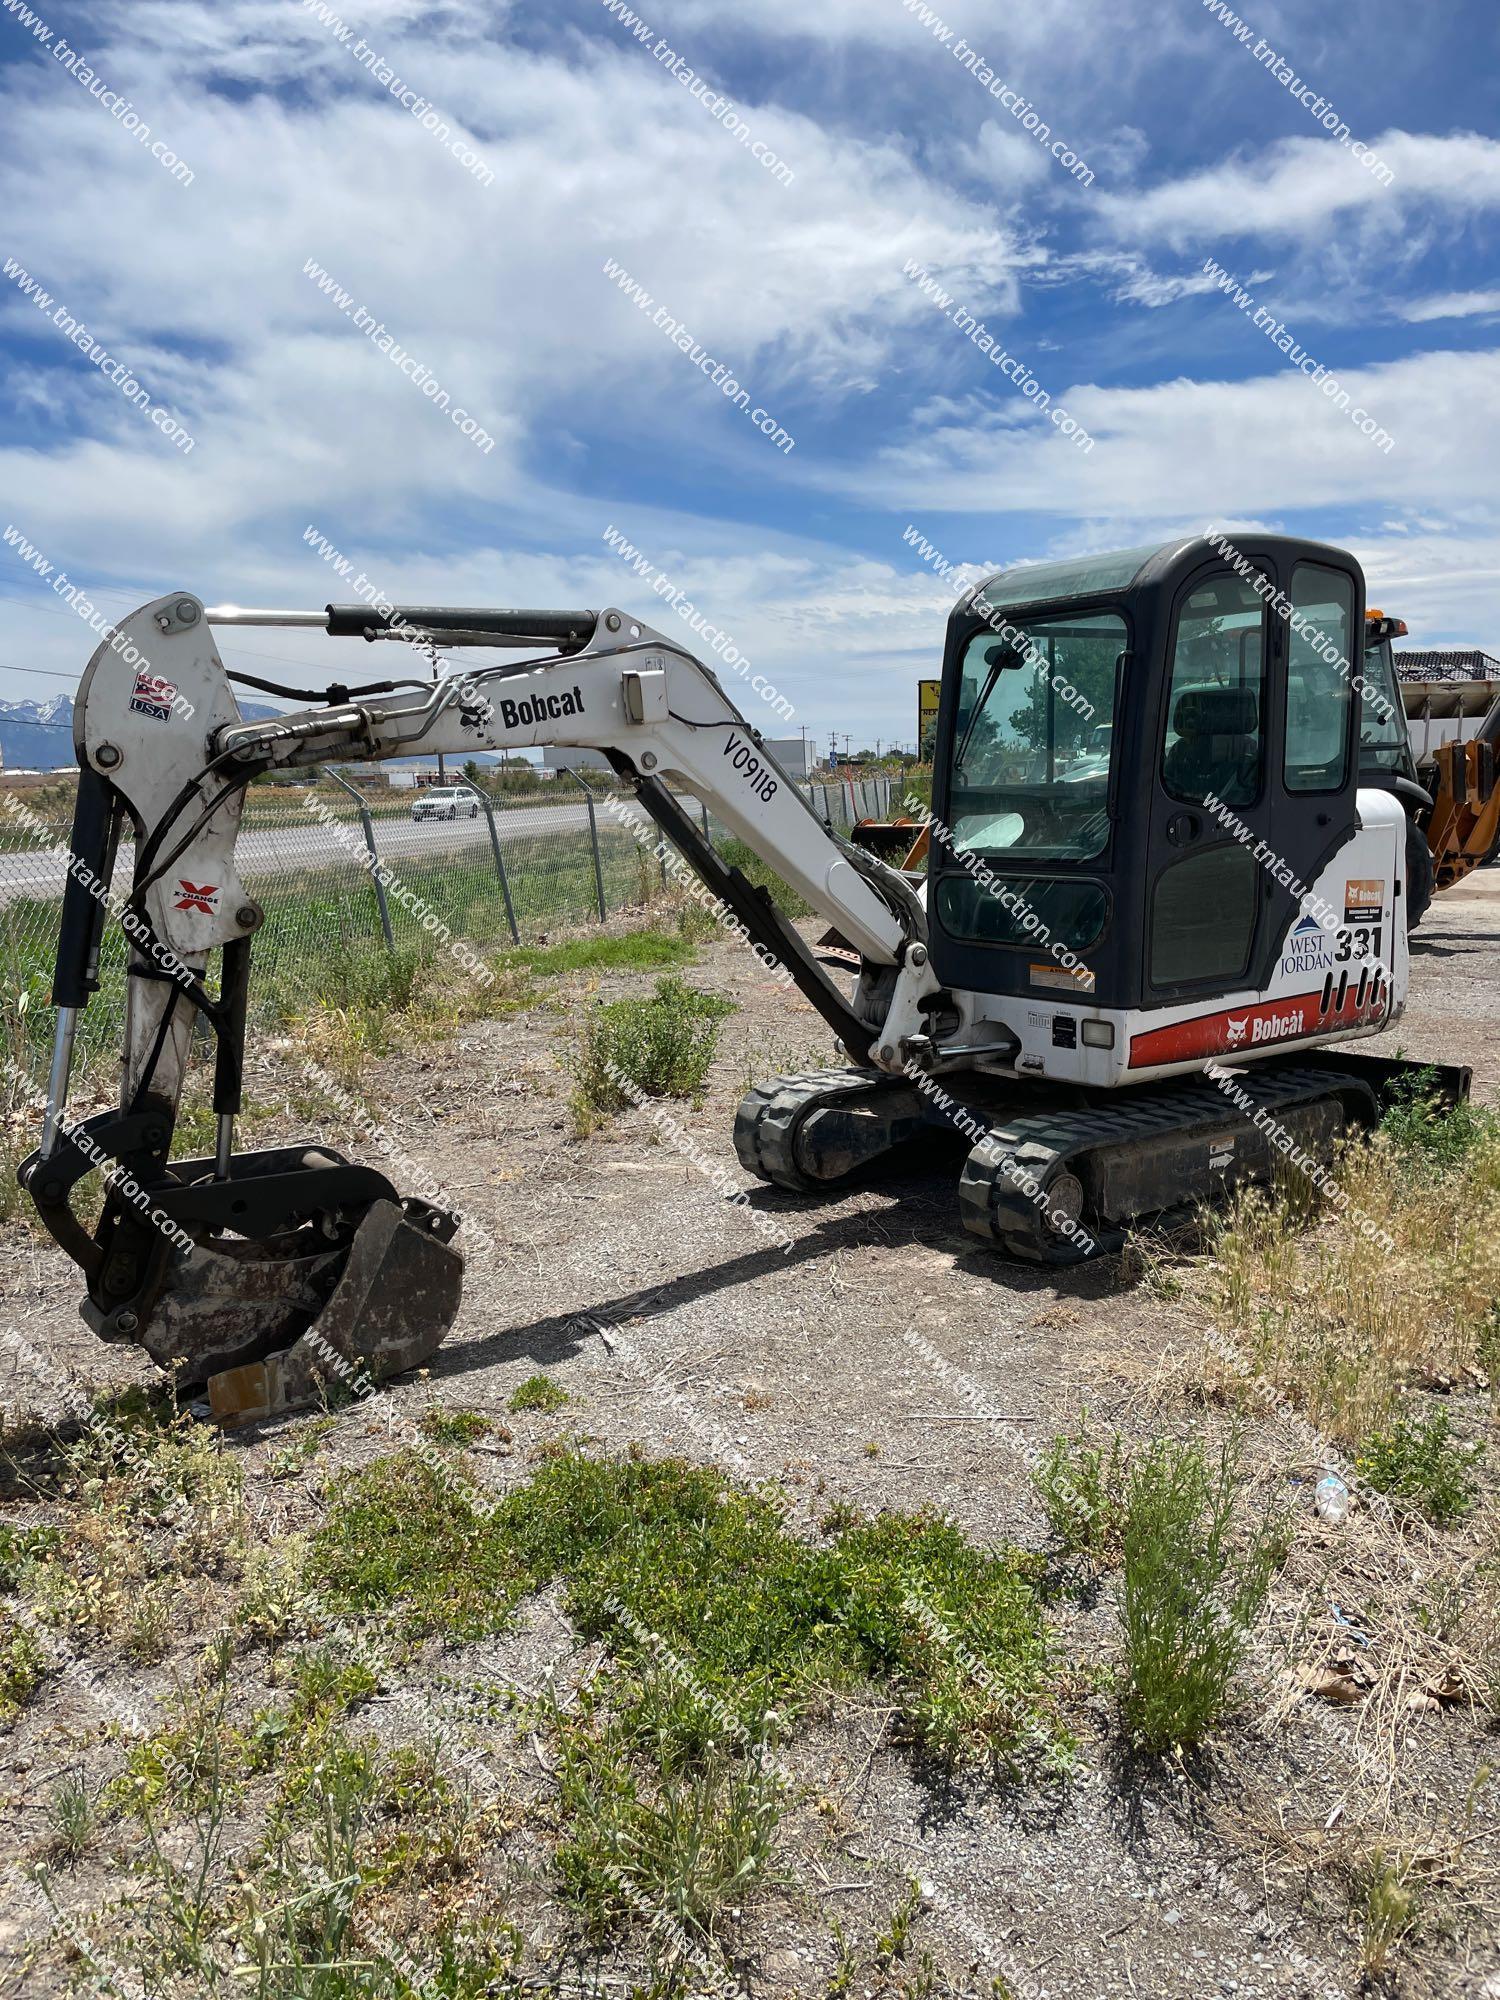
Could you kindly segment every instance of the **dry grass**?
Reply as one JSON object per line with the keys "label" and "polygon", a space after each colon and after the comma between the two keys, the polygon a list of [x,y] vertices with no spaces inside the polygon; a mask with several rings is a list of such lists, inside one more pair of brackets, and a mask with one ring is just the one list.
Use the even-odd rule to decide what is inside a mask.
{"label": "dry grass", "polygon": [[1409,1752],[1423,1746],[1448,1715],[1475,1714],[1491,1706],[1495,1692],[1497,1603],[1494,1564],[1471,1546],[1446,1547],[1438,1535],[1405,1531],[1365,1515],[1358,1540],[1342,1540],[1332,1548],[1315,1526],[1306,1531],[1281,1581],[1297,1588],[1278,1605],[1277,1642],[1259,1661],[1262,1684],[1261,1727],[1274,1735],[1312,1718],[1329,1739],[1322,1776],[1336,1791],[1334,1820],[1349,1816],[1388,1831],[1401,1823],[1400,1793]]}
{"label": "dry grass", "polygon": [[[1218,1225],[1194,1288],[1234,1339],[1213,1345],[1205,1363],[1205,1387],[1217,1397],[1240,1402],[1269,1395],[1291,1403],[1332,1440],[1352,1445],[1391,1420],[1406,1389],[1479,1386],[1494,1363],[1494,1308],[1500,1293],[1500,1125],[1488,1118],[1477,1124],[1470,1144],[1452,1159],[1434,1159],[1385,1133],[1346,1148],[1337,1166],[1345,1201],[1329,1205],[1313,1229],[1306,1228],[1304,1200],[1292,1189],[1242,1196]],[[1361,1223],[1387,1232],[1392,1248],[1371,1240]]]}
{"label": "dry grass", "polygon": [[1452,1991],[1453,1959],[1434,1943],[1443,1938],[1483,1938],[1494,1920],[1497,1876],[1480,1851],[1475,1820],[1487,1773],[1481,1772],[1464,1800],[1452,1811],[1424,1821],[1413,1800],[1403,1802],[1407,1832],[1395,1835],[1378,1823],[1352,1815],[1327,1824],[1290,1823],[1285,1800],[1273,1811],[1248,1800],[1232,1807],[1205,1800],[1210,1816],[1235,1843],[1259,1852],[1266,1877],[1280,1875],[1287,1890],[1300,1883],[1305,1904],[1325,1923],[1350,1927],[1364,1992],[1424,1997]]}
{"label": "dry grass", "polygon": [[[1248,1768],[1230,1834],[1323,1919],[1349,1929],[1367,1990],[1426,1995],[1451,1974],[1452,1941],[1494,1924],[1500,1883],[1487,1851],[1491,1771],[1475,1735],[1500,1709],[1500,1522],[1482,1466],[1483,1392],[1500,1369],[1500,1117],[1468,1106],[1446,1117],[1416,1102],[1396,1108],[1372,1138],[1347,1145],[1335,1165],[1337,1195],[1322,1202],[1302,1177],[1240,1199],[1207,1229],[1203,1255],[1158,1275],[1148,1254],[1138,1260],[1147,1287],[1189,1316],[1207,1309],[1212,1325],[1193,1355],[1163,1371],[1169,1388],[1222,1403],[1254,1419],[1254,1457],[1297,1495],[1297,1530],[1250,1664],[1259,1732],[1278,1741],[1309,1778],[1272,1798]],[[1311,1499],[1326,1467],[1339,1466],[1354,1491],[1353,1513],[1342,1526],[1322,1521]],[[1434,1786],[1438,1764],[1454,1755],[1475,1760],[1467,1797]]]}
{"label": "dry grass", "polygon": [[30,1204],[22,1196],[17,1177],[22,1162],[35,1145],[39,1111],[25,1080],[30,1073],[26,1026],[28,996],[23,993],[18,998],[7,998],[0,1009],[0,1223],[9,1224],[31,1213]]}

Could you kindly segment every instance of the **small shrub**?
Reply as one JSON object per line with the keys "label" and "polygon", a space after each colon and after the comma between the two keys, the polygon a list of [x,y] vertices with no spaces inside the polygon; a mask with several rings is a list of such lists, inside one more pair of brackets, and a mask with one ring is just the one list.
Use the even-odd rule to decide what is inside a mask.
{"label": "small shrub", "polygon": [[139,1664],[152,1664],[164,1658],[171,1649],[175,1623],[174,1612],[176,1593],[168,1580],[150,1579],[141,1583],[133,1594],[117,1625],[117,1636],[127,1659]]}
{"label": "small shrub", "polygon": [[1034,1476],[1054,1538],[1065,1554],[1083,1554],[1102,1567],[1118,1557],[1124,1514],[1124,1459],[1120,1437],[1116,1433],[1107,1448],[1094,1444],[1083,1430],[1073,1437],[1059,1435],[1041,1461]]}
{"label": "small shrub", "polygon": [[267,1476],[275,1482],[298,1477],[335,1427],[335,1419],[329,1415],[306,1422],[294,1432],[289,1442],[271,1454],[266,1463]]}
{"label": "small shrub", "polygon": [[512,1414],[531,1411],[550,1412],[562,1407],[570,1400],[568,1392],[559,1384],[544,1375],[538,1374],[529,1378],[515,1389],[508,1400],[507,1407]]}
{"label": "small shrub", "polygon": [[371,1699],[379,1689],[376,1675],[365,1659],[347,1657],[337,1648],[319,1645],[301,1654],[292,1670],[291,1718],[304,1726],[333,1719]]}
{"label": "small shrub", "polygon": [[305,1538],[289,1536],[273,1546],[251,1546],[246,1555],[240,1597],[232,1615],[234,1626],[253,1640],[275,1647],[302,1628],[308,1608],[302,1572],[305,1559]]}
{"label": "small shrub", "polygon": [[1497,1114],[1466,1099],[1449,1105],[1434,1090],[1435,1073],[1430,1068],[1396,1080],[1391,1089],[1391,1101],[1379,1128],[1409,1165],[1441,1174],[1462,1164],[1483,1141],[1496,1135]]}
{"label": "small shrub", "polygon": [[1356,1470],[1374,1489],[1418,1510],[1440,1525],[1452,1524],[1471,1508],[1475,1494],[1468,1474],[1479,1449],[1467,1450],[1452,1443],[1448,1413],[1437,1409],[1424,1420],[1401,1418],[1387,1430],[1370,1435],[1356,1456]]}
{"label": "small shrub", "polygon": [[54,1527],[16,1528],[0,1526],[0,1592],[8,1593],[15,1590],[34,1564],[57,1549],[63,1538],[60,1530]]}
{"label": "small shrub", "polygon": [[671,1760],[672,1738],[656,1735],[649,1722],[660,1702],[646,1703],[626,1687],[618,1711],[604,1715],[590,1692],[572,1715],[555,1709],[551,1718],[559,1751],[559,1798],[566,1829],[554,1856],[565,1892],[595,1939],[661,1911],[671,1923],[696,1933],[708,1932],[716,1911],[738,1900],[767,1866],[783,1804],[769,1772],[723,1743],[706,1746],[685,1766]]}
{"label": "small shrub", "polygon": [[646,1097],[691,1097],[703,1090],[717,1047],[720,1023],[734,1008],[734,1003],[689,987],[674,975],[660,980],[651,997],[620,1000],[598,1008],[586,1023],[576,1057],[575,1117],[580,1130],[589,1130],[592,1116],[617,1114],[636,1094]]}
{"label": "small shrub", "polygon": [[683,903],[677,913],[678,932],[681,939],[688,945],[700,943],[713,937],[719,928],[716,920],[706,907],[695,901],[690,900]]}
{"label": "small shrub", "polygon": [[1161,1438],[1135,1460],[1127,1485],[1121,1545],[1123,1561],[1122,1609],[1127,1665],[1124,1709],[1133,1733],[1150,1750],[1193,1745],[1223,1716],[1230,1684],[1287,1544],[1287,1522],[1264,1518],[1241,1547],[1234,1546],[1233,1507],[1239,1472],[1237,1451],[1228,1443],[1212,1466],[1198,1444]]}
{"label": "small shrub", "polygon": [[41,1646],[27,1627],[11,1622],[7,1612],[0,1624],[0,1728],[8,1727],[27,1704],[45,1676],[47,1662]]}

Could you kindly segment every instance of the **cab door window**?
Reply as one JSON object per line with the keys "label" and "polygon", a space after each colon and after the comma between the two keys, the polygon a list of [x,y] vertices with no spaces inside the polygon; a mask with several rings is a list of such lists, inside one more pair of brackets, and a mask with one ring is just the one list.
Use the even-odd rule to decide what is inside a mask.
{"label": "cab door window", "polygon": [[1213,800],[1232,807],[1254,802],[1261,792],[1264,756],[1264,613],[1260,597],[1247,581],[1226,575],[1195,589],[1180,611],[1173,655],[1162,763],[1162,785],[1173,799],[1200,807]]}
{"label": "cab door window", "polygon": [[1297,563],[1292,576],[1284,777],[1286,791],[1301,794],[1338,791],[1344,783],[1350,734],[1354,583],[1348,574],[1318,564]]}

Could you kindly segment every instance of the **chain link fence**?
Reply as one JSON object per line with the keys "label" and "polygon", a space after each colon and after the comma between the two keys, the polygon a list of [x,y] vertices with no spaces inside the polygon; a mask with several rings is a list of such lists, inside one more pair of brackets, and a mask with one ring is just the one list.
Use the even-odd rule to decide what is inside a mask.
{"label": "chain link fence", "polygon": [[[570,772],[520,797],[497,784],[464,785],[465,797],[440,808],[427,791],[365,793],[333,783],[263,791],[247,803],[236,853],[238,871],[265,915],[255,945],[251,1008],[257,1024],[274,1026],[318,999],[333,1004],[368,989],[372,957],[398,965],[453,938],[482,956],[649,907],[665,893],[665,868],[609,807],[609,800],[634,798],[597,771],[585,780]],[[71,829],[68,821],[33,819],[0,832],[0,997],[12,1069],[38,1081],[45,1073],[51,1038],[50,990]],[[108,921],[103,936],[99,994],[80,1024],[79,1055],[86,1061],[110,1061],[121,1048],[127,945],[117,922]],[[888,815],[893,787],[890,778],[854,778],[804,787],[820,820],[844,834],[858,819]],[[694,799],[682,801],[735,860],[739,848]],[[112,889],[123,898],[131,879],[133,849],[122,843]]]}

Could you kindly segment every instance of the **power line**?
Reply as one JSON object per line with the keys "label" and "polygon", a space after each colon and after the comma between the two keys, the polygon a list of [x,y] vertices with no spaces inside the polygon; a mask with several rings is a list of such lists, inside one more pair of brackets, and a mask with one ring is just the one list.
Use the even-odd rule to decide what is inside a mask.
{"label": "power line", "polygon": [[0,663],[0,672],[7,672],[59,679],[70,680],[76,685],[80,677],[76,674],[65,674],[58,671],[16,666]]}

